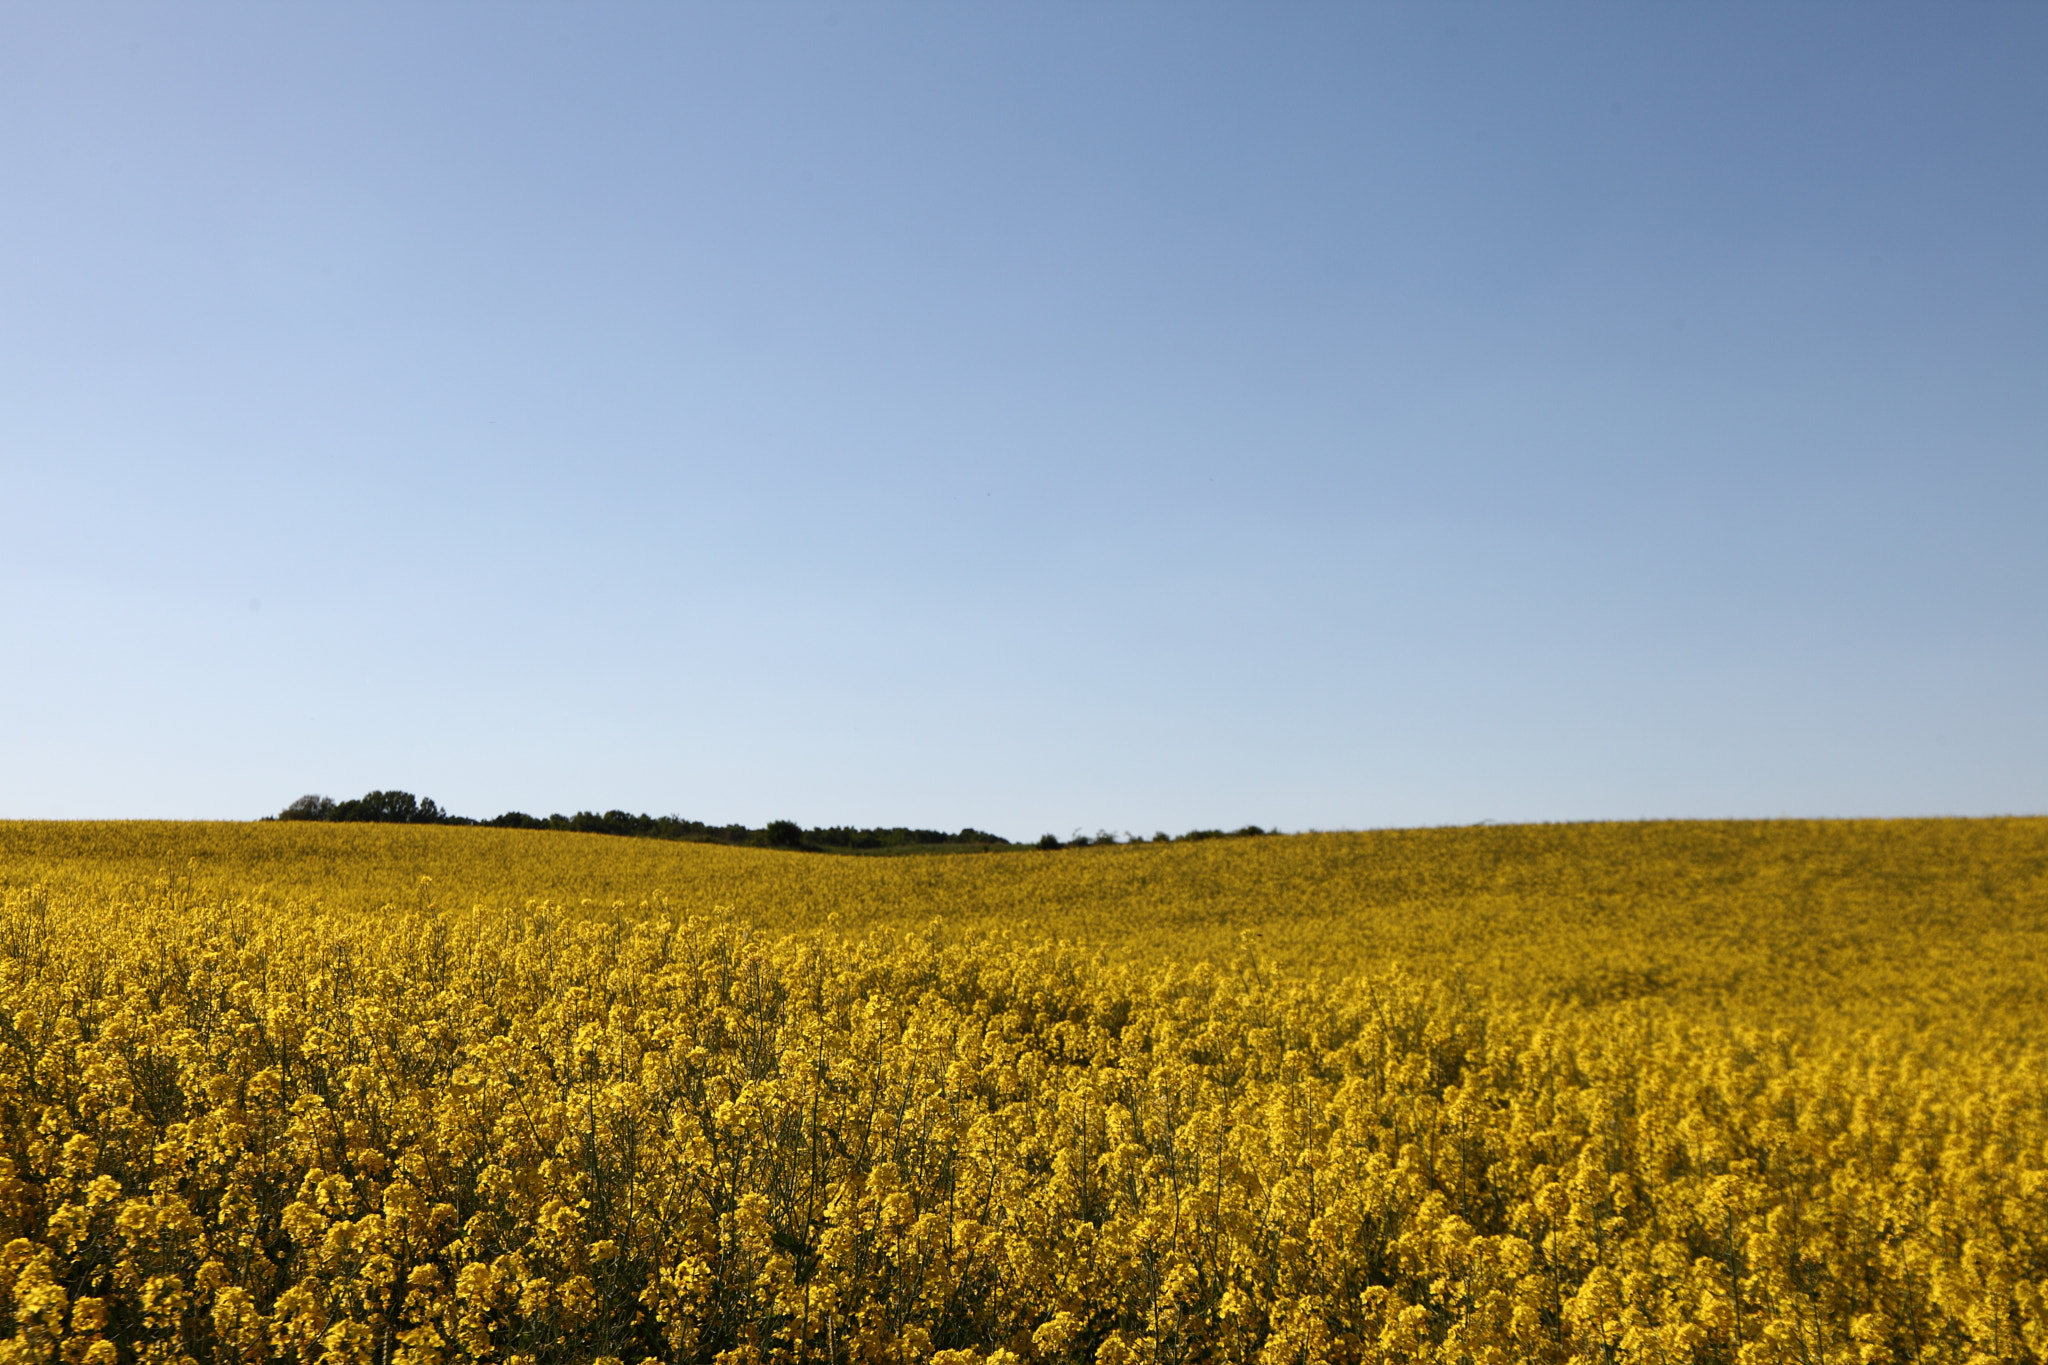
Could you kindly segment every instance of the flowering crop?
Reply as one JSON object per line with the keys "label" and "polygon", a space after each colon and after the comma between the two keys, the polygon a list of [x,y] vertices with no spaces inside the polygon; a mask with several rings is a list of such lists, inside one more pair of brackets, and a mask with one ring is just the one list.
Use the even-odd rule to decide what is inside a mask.
{"label": "flowering crop", "polygon": [[[1869,854],[1826,895],[1764,840],[1720,866],[1674,854],[1685,827],[1606,827],[1599,856],[1486,858],[1487,831],[1348,837],[1407,927],[1320,902],[1290,928],[1287,899],[1341,875],[1347,836],[873,863],[684,846],[647,865],[629,842],[464,830],[188,828],[176,875],[143,872],[180,831],[12,826],[0,837],[0,1314],[8,1362],[226,1362],[973,1361],[2037,1361],[2048,1359],[2048,1089],[2027,968],[2042,950],[2044,822],[1933,825],[1887,855],[1885,827],[1785,830],[1779,844],[1862,838]],[[1765,903],[1759,880],[1813,913],[1738,951],[1685,908],[1721,896],[1737,929]],[[565,900],[597,880],[678,886],[747,892],[707,915],[661,901]],[[1660,903],[1619,898],[1612,865],[1696,870]],[[434,856],[434,883],[392,884],[409,847]],[[1038,887],[1033,925],[996,930],[994,919]],[[953,920],[915,924],[883,892],[921,911],[951,893]],[[1739,979],[1760,950],[1793,959],[1755,983]],[[1543,897],[1578,910],[1546,928],[1530,918]],[[1094,881],[1098,922],[1072,888]],[[1320,940],[1329,971],[1299,965]]]}

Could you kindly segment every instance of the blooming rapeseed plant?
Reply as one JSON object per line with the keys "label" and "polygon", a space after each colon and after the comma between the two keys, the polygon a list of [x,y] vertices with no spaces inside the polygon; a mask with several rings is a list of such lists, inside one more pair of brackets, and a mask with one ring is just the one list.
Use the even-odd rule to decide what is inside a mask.
{"label": "blooming rapeseed plant", "polygon": [[2048,821],[1777,828],[1628,826],[1344,836],[873,862],[562,835],[372,827],[9,826],[0,830],[0,1313],[6,1362],[398,1362],[967,1361],[2036,1361],[2048,1359],[2048,1091],[2033,967],[2048,948]]}

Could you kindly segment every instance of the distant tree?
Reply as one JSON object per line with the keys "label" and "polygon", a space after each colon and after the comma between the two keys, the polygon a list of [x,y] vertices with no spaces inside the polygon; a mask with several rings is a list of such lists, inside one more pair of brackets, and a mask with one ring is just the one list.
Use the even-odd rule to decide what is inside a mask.
{"label": "distant tree", "polygon": [[1045,850],[1056,850],[1062,847],[1062,843],[1056,835],[1047,832],[1037,842],[1036,847]]}
{"label": "distant tree", "polygon": [[519,811],[510,811],[483,823],[489,826],[501,828],[528,829],[545,829],[549,827],[548,822]]}
{"label": "distant tree", "polygon": [[330,797],[309,794],[301,797],[291,803],[275,819],[288,821],[323,821],[333,819],[336,802]]}
{"label": "distant tree", "polygon": [[761,830],[738,824],[715,826],[676,815],[655,816],[616,809],[540,817],[513,810],[484,821],[453,815],[434,802],[400,790],[379,790],[340,803],[319,794],[301,797],[272,819],[486,826],[500,828],[561,831],[792,849],[865,851],[940,845],[1010,846],[1004,837],[966,826],[956,834],[931,829],[834,827],[806,830],[793,821],[774,820]]}
{"label": "distant tree", "polygon": [[390,823],[417,823],[421,813],[418,800],[411,792],[395,791],[373,791],[358,799],[341,803],[334,818],[341,820]]}
{"label": "distant tree", "polygon": [[431,799],[421,800],[407,791],[371,791],[360,798],[338,802],[323,796],[309,795],[296,800],[275,818],[283,820],[319,820],[323,821],[465,825],[477,822],[447,812]]}

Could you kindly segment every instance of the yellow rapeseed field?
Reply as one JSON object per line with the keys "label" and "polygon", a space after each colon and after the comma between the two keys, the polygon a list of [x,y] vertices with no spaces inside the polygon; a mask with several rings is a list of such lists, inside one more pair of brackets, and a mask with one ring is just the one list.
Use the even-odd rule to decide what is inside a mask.
{"label": "yellow rapeseed field", "polygon": [[538,832],[328,824],[0,823],[0,1321],[2,1365],[35,1362],[639,1362],[1300,1361],[2048,1361],[2048,819],[1990,821],[1651,823],[1338,834],[943,857],[856,859]]}

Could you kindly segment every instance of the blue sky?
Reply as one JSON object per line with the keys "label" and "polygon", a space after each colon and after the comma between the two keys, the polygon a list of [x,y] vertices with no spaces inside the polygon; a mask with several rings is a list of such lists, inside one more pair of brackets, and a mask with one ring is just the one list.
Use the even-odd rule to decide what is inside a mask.
{"label": "blue sky", "polygon": [[0,11],[0,817],[253,817],[303,795],[401,786],[467,814],[618,807],[721,821],[981,826],[1014,836],[1262,823],[1292,829],[1594,818],[2048,811],[2048,10],[2040,6],[201,4],[48,4]]}

